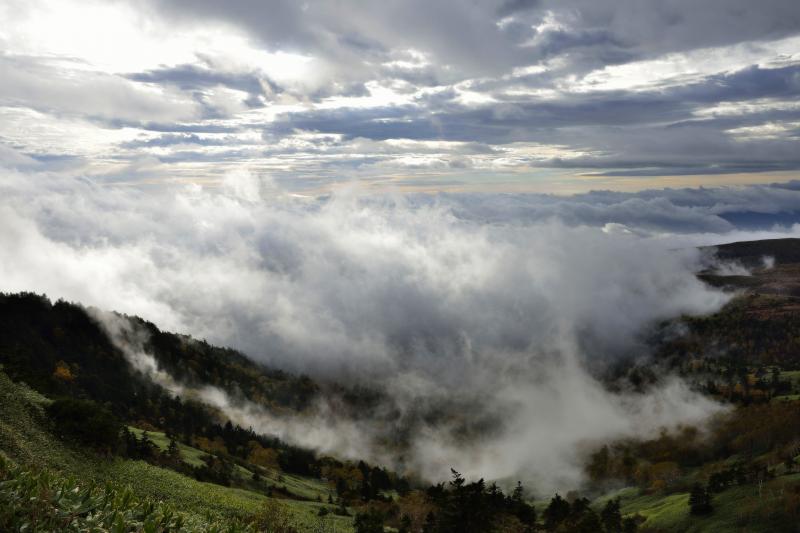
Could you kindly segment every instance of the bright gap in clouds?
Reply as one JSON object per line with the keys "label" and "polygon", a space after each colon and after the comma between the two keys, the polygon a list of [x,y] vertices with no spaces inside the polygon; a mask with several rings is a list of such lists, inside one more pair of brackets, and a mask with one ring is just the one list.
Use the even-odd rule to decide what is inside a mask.
{"label": "bright gap in clouds", "polygon": [[310,74],[308,70],[309,57],[284,51],[270,52],[256,46],[248,36],[227,23],[207,24],[199,28],[175,26],[166,23],[151,12],[123,2],[110,2],[90,0],[81,2],[48,0],[37,2],[11,2],[5,9],[5,15],[15,23],[6,26],[2,34],[6,52],[23,55],[41,56],[64,60],[74,69],[96,70],[114,74],[126,74],[175,65],[196,63],[199,58],[211,60],[222,70],[257,69],[282,81],[302,79]]}
{"label": "bright gap in clouds", "polygon": [[729,73],[755,65],[767,68],[773,68],[800,61],[800,37],[795,36],[770,42],[753,45],[749,43],[730,46],[699,49],[688,53],[670,54],[656,59],[609,66],[593,72],[578,80],[572,80],[561,87],[567,91],[584,92],[610,90],[643,90],[681,85],[699,81],[710,74]]}

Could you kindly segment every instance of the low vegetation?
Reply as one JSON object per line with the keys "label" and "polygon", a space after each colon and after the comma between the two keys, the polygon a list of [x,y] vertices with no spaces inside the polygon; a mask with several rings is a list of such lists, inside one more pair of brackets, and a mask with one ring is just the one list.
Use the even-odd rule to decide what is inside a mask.
{"label": "low vegetation", "polygon": [[133,532],[223,532],[230,533],[256,531],[253,526],[232,521],[207,523],[177,511],[173,506],[147,498],[137,498],[130,489],[118,489],[111,486],[98,487],[89,483],[80,484],[74,477],[62,477],[46,471],[30,471],[17,466],[0,456],[0,531],[53,531],[70,532],[105,531],[116,533]]}

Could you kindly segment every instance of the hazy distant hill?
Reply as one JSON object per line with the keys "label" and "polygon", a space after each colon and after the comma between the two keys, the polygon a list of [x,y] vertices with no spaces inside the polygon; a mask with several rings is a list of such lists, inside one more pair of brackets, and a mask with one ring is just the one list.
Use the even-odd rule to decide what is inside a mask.
{"label": "hazy distant hill", "polygon": [[[755,294],[783,295],[790,297],[800,297],[800,239],[788,238],[737,242],[708,247],[702,249],[717,259],[722,264],[738,265],[750,271],[732,269],[729,273],[714,267],[700,274],[700,278],[714,286],[732,289],[745,290]],[[775,305],[775,309],[789,304],[796,305],[795,300],[787,300]]]}
{"label": "hazy distant hill", "polygon": [[742,241],[718,245],[705,248],[713,251],[718,259],[726,261],[735,260],[749,267],[763,267],[763,257],[770,257],[774,259],[774,264],[778,265],[796,263],[800,263],[800,238],[783,238],[781,239],[769,239],[753,241]]}

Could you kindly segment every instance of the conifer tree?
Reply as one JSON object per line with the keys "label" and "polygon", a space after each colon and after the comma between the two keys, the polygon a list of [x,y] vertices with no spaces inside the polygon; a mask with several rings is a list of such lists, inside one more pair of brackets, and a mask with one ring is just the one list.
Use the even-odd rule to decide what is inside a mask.
{"label": "conifer tree", "polygon": [[622,518],[620,508],[620,500],[617,498],[608,501],[601,513],[601,519],[605,533],[617,533],[622,531]]}
{"label": "conifer tree", "polygon": [[701,515],[708,514],[712,511],[711,496],[707,489],[698,483],[695,483],[692,488],[689,499],[690,512],[694,515]]}

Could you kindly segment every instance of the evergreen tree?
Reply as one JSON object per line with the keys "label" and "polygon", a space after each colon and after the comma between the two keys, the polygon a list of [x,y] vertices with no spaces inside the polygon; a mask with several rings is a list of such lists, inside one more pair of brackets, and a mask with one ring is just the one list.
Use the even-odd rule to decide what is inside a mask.
{"label": "evergreen tree", "polygon": [[425,522],[423,526],[422,533],[435,533],[436,529],[436,518],[435,514],[431,510],[426,516]]}
{"label": "evergreen tree", "polygon": [[516,486],[512,494],[511,498],[513,502],[518,503],[523,501],[524,491],[523,487],[520,481],[518,481]]}
{"label": "evergreen tree", "polygon": [[168,460],[175,464],[179,463],[181,459],[180,451],[177,443],[174,438],[171,438],[166,453]]}
{"label": "evergreen tree", "polygon": [[710,514],[713,509],[711,503],[711,496],[708,490],[699,483],[695,483],[692,488],[688,502],[691,514],[696,515]]}
{"label": "evergreen tree", "polygon": [[135,435],[129,430],[127,426],[123,426],[123,437],[124,453],[126,457],[136,458],[138,449],[138,443]]}
{"label": "evergreen tree", "polygon": [[358,513],[355,518],[354,523],[354,527],[355,533],[383,533],[384,529],[383,524],[383,514],[374,509],[370,509],[363,513]]}
{"label": "evergreen tree", "polygon": [[620,508],[620,500],[617,498],[608,501],[601,513],[601,519],[603,527],[606,533],[618,533],[622,531],[622,518]]}
{"label": "evergreen tree", "polygon": [[[510,498],[510,510],[523,524],[532,528],[536,523],[536,512],[534,507],[525,502],[524,495],[524,488],[519,480]],[[489,491],[490,501],[494,499],[492,497],[493,491],[498,490],[494,483]]]}
{"label": "evergreen tree", "polygon": [[633,517],[625,517],[622,521],[622,530],[621,528],[622,533],[636,533],[638,529],[638,525],[637,518]]}
{"label": "evergreen tree", "polygon": [[158,457],[157,447],[150,438],[148,432],[144,431],[137,443],[137,448],[136,457],[150,461]]}
{"label": "evergreen tree", "polygon": [[569,530],[570,532],[577,533],[597,533],[603,530],[602,529],[601,520],[593,510],[587,508],[575,517],[574,527],[573,525]]}
{"label": "evergreen tree", "polygon": [[410,486],[408,480],[404,478],[399,478],[396,483],[396,490],[400,496],[406,496],[410,491]]}
{"label": "evergreen tree", "polygon": [[554,531],[562,523],[568,519],[571,513],[571,508],[569,503],[558,494],[556,494],[551,500],[547,508],[543,511],[543,516],[545,524],[545,528],[549,531]]}
{"label": "evergreen tree", "polygon": [[412,522],[410,517],[404,514],[401,519],[399,528],[397,533],[411,533]]}

